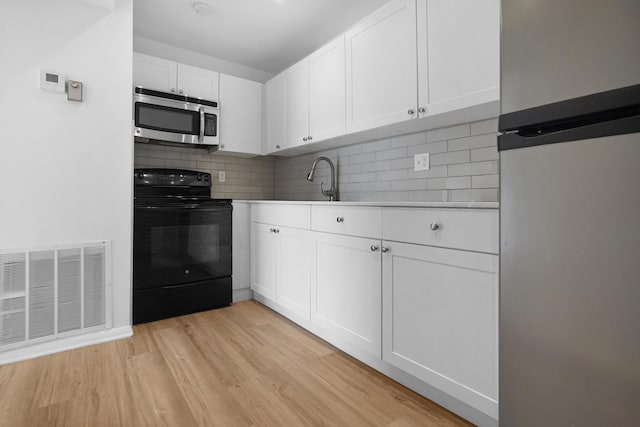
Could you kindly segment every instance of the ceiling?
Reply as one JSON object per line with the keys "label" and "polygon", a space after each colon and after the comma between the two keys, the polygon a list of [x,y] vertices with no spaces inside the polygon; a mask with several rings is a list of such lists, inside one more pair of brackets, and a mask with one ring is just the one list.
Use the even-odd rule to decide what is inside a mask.
{"label": "ceiling", "polygon": [[211,16],[198,15],[192,6],[196,0],[134,0],[134,34],[178,47],[272,73],[278,73],[332,39],[357,21],[390,0],[198,0],[211,6]]}

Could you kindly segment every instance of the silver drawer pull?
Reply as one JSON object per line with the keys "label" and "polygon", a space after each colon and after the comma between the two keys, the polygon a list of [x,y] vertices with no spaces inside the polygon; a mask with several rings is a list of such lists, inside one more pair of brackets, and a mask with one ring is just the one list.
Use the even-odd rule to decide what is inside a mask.
{"label": "silver drawer pull", "polygon": [[342,223],[344,222],[344,218],[342,217],[337,217],[336,220],[338,223]]}
{"label": "silver drawer pull", "polygon": [[435,231],[439,229],[440,227],[441,226],[437,223],[434,222],[429,225],[431,226],[429,226],[431,230]]}
{"label": "silver drawer pull", "polygon": [[373,252],[377,251],[380,248],[376,245],[371,245],[370,250]]}
{"label": "silver drawer pull", "polygon": [[386,253],[390,251],[390,248],[388,247],[384,247],[384,245],[381,249],[382,254],[383,253]]}

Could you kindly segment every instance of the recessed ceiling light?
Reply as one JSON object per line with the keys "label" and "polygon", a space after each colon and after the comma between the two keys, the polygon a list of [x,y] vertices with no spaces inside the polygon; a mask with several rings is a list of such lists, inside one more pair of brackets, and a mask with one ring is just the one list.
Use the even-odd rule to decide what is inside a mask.
{"label": "recessed ceiling light", "polygon": [[214,7],[209,4],[204,2],[198,1],[197,1],[192,4],[193,8],[198,15],[205,16],[210,16],[214,14]]}

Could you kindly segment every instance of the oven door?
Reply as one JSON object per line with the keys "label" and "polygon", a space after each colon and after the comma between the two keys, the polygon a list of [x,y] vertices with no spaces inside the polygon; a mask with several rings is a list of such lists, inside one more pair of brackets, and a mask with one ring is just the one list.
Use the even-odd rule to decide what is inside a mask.
{"label": "oven door", "polygon": [[218,128],[219,110],[216,108],[188,102],[142,94],[137,94],[134,98],[134,137],[177,143],[212,145],[217,145],[219,140],[218,135]]}
{"label": "oven door", "polygon": [[184,284],[192,282],[231,276],[232,272],[231,247],[232,237],[232,205],[214,206],[203,206],[203,204],[190,204],[179,206],[136,206],[134,217],[134,290]]}

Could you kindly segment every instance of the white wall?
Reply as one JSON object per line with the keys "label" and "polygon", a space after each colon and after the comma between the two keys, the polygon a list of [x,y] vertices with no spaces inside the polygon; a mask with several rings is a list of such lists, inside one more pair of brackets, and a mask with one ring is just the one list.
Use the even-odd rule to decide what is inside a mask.
{"label": "white wall", "polygon": [[[100,7],[83,0],[1,0],[0,5],[0,81],[3,85],[0,97],[0,248],[25,248],[44,245],[102,240],[112,241],[114,306],[113,327],[130,325],[132,213],[132,183],[133,146],[131,133],[132,41],[132,0],[115,0],[113,8]],[[42,91],[37,86],[39,67],[64,74],[85,84],[85,102],[67,102],[65,94]]]}
{"label": "white wall", "polygon": [[226,74],[260,82],[264,83],[271,78],[273,74],[257,69],[238,64],[214,57],[205,55],[139,36],[134,36],[134,51],[141,53],[174,61],[197,67],[220,72]]}

